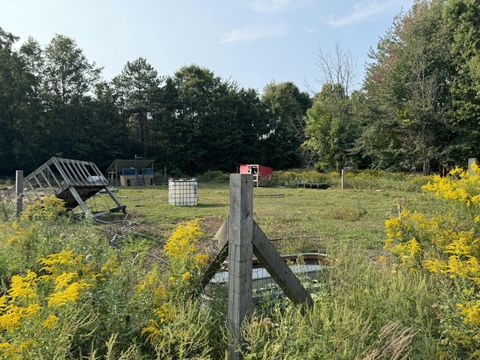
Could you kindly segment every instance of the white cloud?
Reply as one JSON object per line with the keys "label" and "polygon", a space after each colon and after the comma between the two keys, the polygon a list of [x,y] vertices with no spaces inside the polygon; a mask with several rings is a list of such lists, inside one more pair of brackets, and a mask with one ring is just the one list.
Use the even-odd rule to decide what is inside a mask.
{"label": "white cloud", "polygon": [[374,0],[367,3],[360,3],[356,4],[352,13],[344,16],[339,16],[331,15],[326,22],[330,25],[334,27],[343,27],[352,25],[361,22],[366,21],[371,18],[377,14],[382,12],[386,10],[392,6],[396,4],[396,1],[380,1]]}
{"label": "white cloud", "polygon": [[284,36],[288,31],[284,28],[262,27],[246,27],[239,29],[235,29],[229,33],[225,34],[222,38],[221,43],[224,44],[243,42],[252,42],[259,39],[266,38],[273,38],[280,37]]}
{"label": "white cloud", "polygon": [[295,9],[302,8],[312,3],[314,0],[256,0],[249,3],[250,8],[255,11],[261,13],[265,13],[269,14],[281,12]]}

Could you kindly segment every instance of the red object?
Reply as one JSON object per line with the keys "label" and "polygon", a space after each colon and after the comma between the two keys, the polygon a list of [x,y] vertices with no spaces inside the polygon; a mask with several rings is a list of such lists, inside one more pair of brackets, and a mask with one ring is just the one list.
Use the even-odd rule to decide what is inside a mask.
{"label": "red object", "polygon": [[255,175],[258,175],[259,180],[264,180],[268,181],[271,180],[273,169],[269,167],[257,164],[241,164],[240,167],[240,174],[253,174],[255,179]]}

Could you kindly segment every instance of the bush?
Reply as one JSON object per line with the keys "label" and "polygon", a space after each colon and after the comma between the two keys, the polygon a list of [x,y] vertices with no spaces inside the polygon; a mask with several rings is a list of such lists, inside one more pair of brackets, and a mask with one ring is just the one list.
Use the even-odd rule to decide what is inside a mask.
{"label": "bush", "polygon": [[480,352],[480,273],[480,169],[475,165],[471,173],[459,168],[453,169],[447,177],[434,176],[431,182],[423,186],[424,191],[434,193],[436,197],[450,204],[450,211],[429,217],[417,212],[404,211],[398,216],[386,221],[387,240],[384,247],[397,257],[401,265],[414,271],[428,273],[440,283],[447,284],[438,300],[438,317],[442,319],[441,324],[442,334],[445,338],[445,345],[455,350],[458,358],[479,358]]}
{"label": "bush", "polygon": [[363,170],[361,171],[346,172],[345,177],[345,188],[364,189],[375,190],[379,189],[386,190],[411,191],[419,191],[422,185],[428,182],[430,178],[413,174],[399,173],[395,173],[378,170]]}
{"label": "bush", "polygon": [[209,171],[205,173],[196,176],[196,179],[201,183],[228,183],[229,181],[229,174],[223,172],[219,170],[215,170],[213,171]]}
{"label": "bush", "polygon": [[21,216],[23,221],[38,221],[51,222],[57,220],[60,215],[66,213],[65,205],[63,201],[54,196],[50,195],[51,196],[46,196],[41,199],[37,200],[32,204],[27,206],[23,211]]}
{"label": "bush", "polygon": [[[345,171],[344,187],[360,190],[378,190],[419,191],[424,184],[431,180],[431,177],[402,173],[394,173],[377,170],[358,170],[354,171]],[[312,170],[296,169],[284,171],[274,171],[270,185],[275,186],[296,187],[302,183],[326,183],[333,187],[340,187],[341,176],[338,172],[322,173]]]}
{"label": "bush", "polygon": [[165,249],[164,263],[153,263],[150,255],[153,243],[126,238],[118,249],[111,247],[94,226],[88,223],[67,224],[61,221],[45,221],[3,223],[0,238],[0,359],[23,358],[81,358],[89,355],[104,356],[113,353],[134,359],[148,357],[155,353],[157,358],[209,358],[214,349],[223,349],[216,336],[210,336],[211,331],[218,333],[219,323],[209,311],[188,300],[192,290],[199,281],[200,270],[208,259],[196,246],[201,235],[198,220],[181,224],[168,240]]}
{"label": "bush", "polygon": [[297,187],[298,184],[303,183],[326,183],[332,185],[339,183],[339,177],[337,173],[321,173],[314,170],[296,169],[291,170],[279,171],[274,171],[272,175],[272,182],[268,185],[274,186]]}

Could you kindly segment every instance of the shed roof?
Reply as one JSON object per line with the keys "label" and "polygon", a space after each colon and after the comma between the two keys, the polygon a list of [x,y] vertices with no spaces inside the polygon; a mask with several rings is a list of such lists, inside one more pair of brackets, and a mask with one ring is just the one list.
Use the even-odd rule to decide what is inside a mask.
{"label": "shed roof", "polygon": [[145,168],[149,167],[153,167],[154,161],[153,159],[115,159],[112,163],[107,169],[107,172],[110,172],[111,170],[127,168],[135,168],[139,170]]}

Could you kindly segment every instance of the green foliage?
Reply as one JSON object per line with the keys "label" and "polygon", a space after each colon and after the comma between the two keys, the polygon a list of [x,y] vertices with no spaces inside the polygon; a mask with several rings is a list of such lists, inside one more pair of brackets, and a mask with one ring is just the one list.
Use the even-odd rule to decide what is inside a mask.
{"label": "green foliage", "polygon": [[452,140],[448,145],[447,152],[450,158],[457,162],[480,152],[479,144],[477,140],[480,133],[480,52],[478,44],[480,33],[480,9],[476,1],[468,0],[450,0],[445,3],[444,17],[451,41],[449,49],[455,72],[451,79],[450,89],[452,106],[448,110],[447,122],[453,134]]}
{"label": "green foliage", "polygon": [[341,85],[337,85],[327,84],[315,98],[312,106],[307,113],[307,122],[305,130],[306,139],[304,146],[316,155],[318,159],[317,167],[323,170],[334,169],[338,171],[345,165],[353,147],[355,136],[356,128],[352,120],[350,100]]}
{"label": "green foliage", "polygon": [[[72,336],[54,338],[55,332],[42,331],[40,319],[50,314],[48,308],[14,336],[15,347],[38,331],[41,342],[28,348],[34,358],[50,356],[53,343],[60,357],[107,356],[129,359],[172,358],[223,359],[227,347],[228,332],[225,326],[225,304],[213,303],[211,310],[185,296],[196,286],[201,271],[196,266],[205,260],[202,251],[217,228],[211,224],[212,218],[225,216],[228,199],[228,186],[208,184],[202,188],[203,205],[196,208],[174,208],[166,204],[167,194],[165,189],[121,190],[128,205],[142,205],[136,210],[143,215],[142,232],[147,229],[168,239],[168,248],[163,241],[146,240],[133,235],[117,240],[113,248],[108,242],[111,230],[86,223],[69,223],[65,221],[3,223],[0,232],[0,297],[10,288],[12,275],[26,276],[28,269],[42,275],[40,260],[68,249],[76,260],[64,270],[94,275],[95,280],[81,294],[82,302],[74,303],[77,313],[57,312],[56,316],[67,321],[68,327],[54,329]],[[447,289],[444,283],[426,274],[414,272],[397,265],[383,251],[383,221],[389,209],[400,201],[427,213],[443,209],[438,203],[418,192],[356,190],[351,188],[344,190],[281,189],[284,197],[267,197],[280,192],[279,188],[256,188],[254,193],[267,196],[255,198],[255,216],[270,237],[282,239],[275,243],[283,253],[316,250],[326,251],[332,260],[328,270],[323,272],[318,279],[319,285],[314,292],[315,308],[311,311],[301,311],[286,300],[270,302],[270,306],[257,309],[245,323],[244,333],[247,343],[244,356],[251,359],[386,358],[454,358],[457,349],[444,345],[448,311],[437,301]],[[411,180],[401,175],[371,171],[362,176],[365,185],[368,179],[373,182],[408,187]],[[338,180],[338,174],[311,173],[303,176],[326,176]],[[179,220],[206,217],[198,223],[194,221],[178,226]],[[207,237],[199,233],[198,224],[209,233]]]}
{"label": "green foliage", "polygon": [[397,172],[390,172],[378,170],[366,170],[362,171],[345,172],[345,188],[380,190],[388,190],[386,189],[405,191],[419,191],[422,185],[426,184],[430,178],[428,177],[415,174],[408,174]]}
{"label": "green foliage", "polygon": [[377,263],[365,262],[366,255],[361,247],[336,246],[327,250],[336,260],[326,275],[318,280],[325,286],[314,295],[315,306],[311,312],[305,312],[288,304],[276,308],[270,313],[252,317],[245,327],[245,336],[248,342],[246,359],[275,359],[281,357],[296,359],[330,359],[381,358],[389,359],[416,358],[422,359],[437,358],[445,354],[440,351],[440,339],[434,337],[437,332],[433,308],[435,297],[434,283],[424,277],[407,271],[399,270],[382,260]]}
{"label": "green foliage", "polygon": [[269,114],[268,133],[266,140],[266,163],[280,169],[285,169],[302,165],[302,154],[300,146],[304,142],[305,117],[306,111],[310,106],[311,100],[308,94],[300,91],[297,86],[290,82],[282,83],[270,83],[265,88],[262,97],[262,102],[265,106]]}
{"label": "green foliage", "polygon": [[199,183],[214,183],[216,184],[225,183],[225,184],[229,182],[229,174],[221,171],[219,170],[215,170],[213,171],[208,171],[205,173],[196,176],[196,180],[197,179]]}
{"label": "green foliage", "polygon": [[338,173],[321,173],[315,170],[311,170],[297,169],[298,170],[273,171],[271,183],[268,185],[274,186],[297,187],[298,184],[303,183],[324,183],[332,185],[339,184],[339,177]]}
{"label": "green foliage", "polygon": [[[282,154],[280,147],[273,152],[277,140],[270,139],[267,147],[267,135],[276,133],[284,144],[293,143],[289,150],[297,161],[299,137],[303,138],[303,128],[283,132],[283,125],[303,120],[306,104],[296,104],[293,117],[289,118],[285,109],[281,124],[274,125],[273,117],[254,89],[242,89],[236,84],[218,77],[210,70],[193,65],[181,68],[173,76],[163,77],[143,58],[127,63],[121,73],[110,82],[100,81],[101,69],[89,61],[73,39],[60,35],[55,36],[45,48],[32,39],[28,39],[17,51],[13,45],[19,39],[1,29],[0,38],[0,81],[5,85],[0,91],[0,174],[10,175],[15,168],[23,168],[27,173],[52,156],[61,156],[94,161],[104,169],[114,158],[131,158],[135,154],[154,158],[158,167],[191,175],[211,169],[234,171],[241,162],[261,163],[270,160],[268,154]],[[291,84],[295,101],[308,101],[308,97]],[[279,155],[270,161],[274,165],[282,166],[283,157]],[[276,109],[283,105],[277,104]]]}
{"label": "green foliage", "polygon": [[154,140],[152,134],[153,130],[152,115],[154,111],[156,98],[159,96],[161,81],[156,70],[143,58],[139,58],[132,62],[127,62],[121,74],[117,76],[111,81],[115,92],[115,98],[119,109],[122,114],[131,133],[129,137],[137,143],[133,145],[147,158],[147,152],[152,146]]}
{"label": "green foliage", "polygon": [[[358,170],[354,171],[345,171],[344,186],[346,189],[367,190],[388,190],[411,191],[419,191],[422,185],[426,184],[432,178],[415,174],[408,174],[397,172],[390,172],[379,170]],[[278,171],[274,171],[272,175],[272,180],[269,185],[274,186],[296,187],[300,184],[305,183],[323,183],[328,184],[333,187],[340,187],[341,175],[337,172],[324,173],[313,170],[296,169],[298,170]]]}
{"label": "green foliage", "polygon": [[66,213],[66,209],[63,201],[54,196],[46,196],[39,200],[37,200],[32,204],[27,206],[23,211],[21,216],[22,220],[27,221],[40,221],[51,222],[57,220],[60,215]]}
{"label": "green foliage", "polygon": [[444,339],[443,343],[459,358],[477,358],[480,354],[480,342],[478,336],[480,325],[480,269],[479,262],[480,254],[478,246],[479,239],[480,207],[480,170],[478,166],[473,166],[470,173],[459,168],[453,169],[447,177],[434,176],[431,182],[423,187],[426,192],[430,192],[447,203],[447,211],[437,212],[432,217],[419,212],[403,211],[385,222],[386,234],[385,249],[391,252],[402,266],[415,272],[431,274],[432,280],[442,284],[442,291],[438,293],[438,317],[442,319],[439,328]]}
{"label": "green foliage", "polygon": [[398,15],[370,55],[362,88],[352,93],[334,83],[326,84],[313,100],[291,82],[267,84],[261,96],[254,89],[243,89],[237,84],[219,77],[209,70],[195,65],[182,67],[171,76],[160,76],[155,68],[142,57],[127,63],[121,73],[108,82],[101,80],[101,69],[88,59],[74,40],[58,34],[44,47],[30,38],[17,46],[17,37],[1,29],[0,34],[0,147],[0,175],[10,175],[16,167],[28,172],[53,155],[96,161],[103,169],[113,158],[132,157],[136,154],[154,158],[159,168],[167,167],[171,171],[191,175],[213,169],[235,171],[239,163],[264,163],[278,169],[315,165],[324,172],[347,165],[394,171],[422,171],[424,175],[475,156],[480,150],[477,139],[480,131],[480,71],[478,5],[474,0],[417,0],[408,11]]}
{"label": "green foliage", "polygon": [[444,115],[449,106],[449,92],[446,84],[453,75],[451,66],[450,55],[448,51],[451,42],[442,17],[443,1],[416,1],[410,11],[396,18],[392,27],[380,41],[376,50],[371,52],[372,63],[368,65],[364,86],[365,95],[363,99],[362,115],[363,130],[357,142],[357,149],[365,157],[369,157],[375,167],[402,170],[422,170],[424,174],[428,174],[433,163],[440,164],[447,162],[442,153],[449,141]]}

